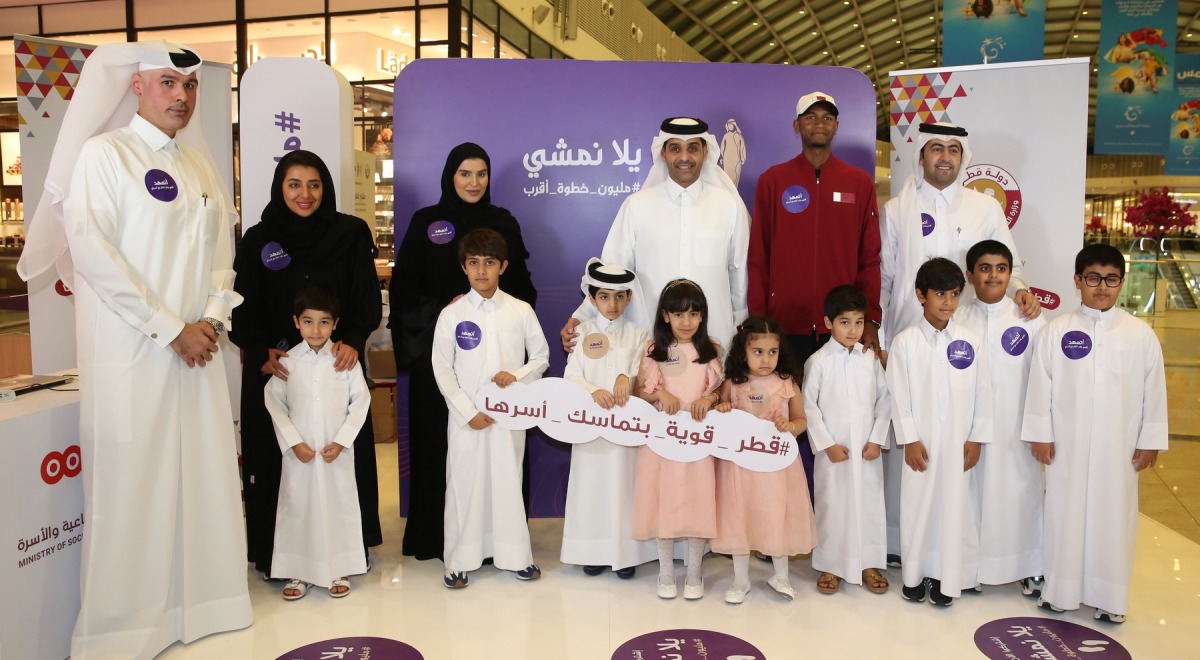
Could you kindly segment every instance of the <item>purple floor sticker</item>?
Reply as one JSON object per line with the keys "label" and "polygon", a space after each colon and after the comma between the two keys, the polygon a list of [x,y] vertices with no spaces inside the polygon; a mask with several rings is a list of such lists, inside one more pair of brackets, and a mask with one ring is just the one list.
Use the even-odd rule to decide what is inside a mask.
{"label": "purple floor sticker", "polygon": [[376,637],[346,637],[312,643],[280,655],[276,660],[424,660],[424,656],[410,645],[394,640]]}
{"label": "purple floor sticker", "polygon": [[1082,658],[1093,657],[1108,660],[1131,660],[1131,654],[1116,640],[1094,629],[1071,622],[1055,619],[1031,617],[1015,617],[991,621],[979,627],[974,636],[975,645],[988,658],[996,660],[1017,660],[1053,658]]}
{"label": "purple floor sticker", "polygon": [[751,644],[737,637],[716,631],[689,629],[672,629],[643,634],[624,643],[613,653],[612,660],[657,660],[661,658],[671,658],[675,660],[713,660],[717,658],[724,660],[765,660],[764,654]]}

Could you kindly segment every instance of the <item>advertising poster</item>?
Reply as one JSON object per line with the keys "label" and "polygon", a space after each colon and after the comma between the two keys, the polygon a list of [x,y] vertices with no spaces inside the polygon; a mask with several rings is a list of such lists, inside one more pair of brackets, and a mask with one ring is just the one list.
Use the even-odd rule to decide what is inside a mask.
{"label": "advertising poster", "polygon": [[1176,54],[1176,67],[1173,75],[1175,87],[1175,104],[1170,115],[1169,145],[1164,171],[1168,175],[1179,175],[1192,176],[1200,174],[1200,54]]}
{"label": "advertising poster", "polygon": [[[1082,247],[1089,65],[1087,58],[896,72],[891,73],[892,194],[896,196],[908,177],[913,174],[914,150],[920,123],[946,121],[966,128],[973,161],[964,164],[968,177],[965,185],[997,199],[1008,222],[1023,266],[1024,277],[1042,303],[1047,319],[1070,310],[1077,302],[1072,276],[1074,255]],[[1037,122],[1013,122],[1012,118],[1027,112],[1030,98],[1055,111],[1041,114]]]}
{"label": "advertising poster", "polygon": [[1044,57],[1045,0],[942,0],[942,65],[947,66],[1038,60]]}
{"label": "advertising poster", "polygon": [[1173,124],[1171,117],[1177,106],[1174,93],[1175,45],[1178,0],[1103,0],[1097,80],[1097,101],[1094,148],[1096,154],[1163,154],[1167,152],[1168,126]]}
{"label": "advertising poster", "polygon": [[[566,361],[558,340],[560,330],[581,301],[580,278],[588,258],[600,255],[607,233],[623,200],[642,186],[652,166],[651,143],[665,117],[691,116],[705,120],[721,149],[720,166],[735,180],[745,203],[751,208],[758,177],[767,167],[797,157],[802,147],[792,128],[798,97],[817,90],[833,96],[841,113],[834,145],[834,155],[874,176],[876,104],[872,82],[857,70],[834,67],[735,64],[532,60],[420,60],[404,68],[396,79],[394,137],[396,242],[400,242],[414,211],[438,202],[440,177],[447,153],[460,142],[475,142],[489,152],[491,202],[509,210],[520,223],[538,299],[535,311],[551,347],[548,376],[561,376]],[[562,516],[570,448],[530,432],[528,443],[533,516]],[[398,384],[402,491],[402,502],[406,502],[407,376],[402,374]]]}

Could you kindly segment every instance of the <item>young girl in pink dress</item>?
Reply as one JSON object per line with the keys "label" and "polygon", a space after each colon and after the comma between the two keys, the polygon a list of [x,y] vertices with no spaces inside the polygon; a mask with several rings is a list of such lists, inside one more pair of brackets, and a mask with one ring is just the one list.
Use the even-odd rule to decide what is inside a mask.
{"label": "young girl in pink dress", "polygon": [[[675,598],[677,591],[673,554],[674,539],[688,538],[687,569],[684,590],[685,599],[700,599],[703,595],[702,559],[706,540],[716,536],[715,462],[712,457],[686,463],[661,458],[645,445],[638,449],[635,482],[633,537],[637,540],[657,539],[660,569],[657,593],[661,599]],[[720,360],[720,345],[707,334],[707,301],[700,287],[690,280],[678,279],[667,284],[660,297],[650,341],[636,381],[634,394],[670,415],[682,410],[690,412],[694,419],[701,420],[721,399],[717,389],[723,378]]]}
{"label": "young girl in pink dress", "polygon": [[[796,594],[788,579],[788,555],[809,553],[816,546],[816,527],[803,464],[798,459],[785,469],[774,472],[757,472],[743,468],[730,461],[718,460],[717,465],[717,534],[712,543],[713,552],[733,555],[734,581],[724,596],[727,603],[742,603],[750,589],[748,572],[750,551],[756,550],[772,558],[775,573],[766,583],[786,599],[792,600]],[[806,420],[797,372],[791,361],[781,326],[769,317],[757,316],[743,321],[732,341],[726,363],[726,378],[719,392],[723,402],[716,408],[723,413],[735,408],[774,422],[776,429],[798,436],[806,429]]]}

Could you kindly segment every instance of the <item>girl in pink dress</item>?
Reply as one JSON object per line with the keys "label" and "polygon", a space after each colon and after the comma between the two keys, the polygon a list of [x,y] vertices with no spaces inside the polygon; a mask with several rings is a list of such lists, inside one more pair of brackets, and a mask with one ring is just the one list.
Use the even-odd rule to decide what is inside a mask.
{"label": "girl in pink dress", "polygon": [[[661,458],[645,445],[638,450],[635,478],[633,537],[637,540],[657,539],[660,569],[657,593],[661,599],[675,598],[677,591],[673,554],[674,539],[688,538],[687,571],[684,589],[685,599],[700,599],[703,595],[702,559],[706,540],[716,536],[715,462],[712,456],[686,464]],[[720,362],[720,345],[707,334],[707,301],[700,287],[690,280],[678,279],[667,284],[660,297],[650,341],[636,381],[634,394],[670,415],[684,409],[699,421],[722,400],[716,390],[723,378]]]}
{"label": "girl in pink dress", "polygon": [[[816,544],[816,527],[803,464],[798,459],[785,469],[774,472],[758,472],[743,468],[730,461],[718,460],[717,465],[717,534],[712,543],[713,552],[733,555],[734,582],[724,596],[727,603],[742,603],[750,589],[748,573],[750,551],[756,550],[773,558],[774,574],[767,582],[770,587],[789,601],[797,595],[788,578],[788,555],[810,553]],[[799,436],[806,428],[806,418],[796,370],[790,358],[781,325],[769,318],[757,315],[744,321],[732,341],[726,364],[726,378],[719,392],[723,402],[716,409],[723,413],[735,408],[774,422],[777,430]]]}

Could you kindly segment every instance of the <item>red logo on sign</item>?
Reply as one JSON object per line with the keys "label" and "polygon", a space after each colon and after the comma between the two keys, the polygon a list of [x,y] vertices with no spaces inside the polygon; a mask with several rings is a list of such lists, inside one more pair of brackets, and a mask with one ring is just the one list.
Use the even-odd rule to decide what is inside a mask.
{"label": "red logo on sign", "polygon": [[54,287],[56,292],[61,296],[65,297],[73,295],[72,292],[62,280],[57,280]]}
{"label": "red logo on sign", "polygon": [[1043,308],[1053,310],[1057,308],[1061,303],[1061,299],[1059,295],[1055,293],[1034,287],[1030,287],[1030,292],[1034,294],[1040,302]]}
{"label": "red logo on sign", "polygon": [[46,484],[51,485],[58,483],[63,477],[70,478],[79,476],[82,461],[80,447],[76,445],[72,445],[63,452],[52,451],[46,455],[41,464],[41,478]]}

